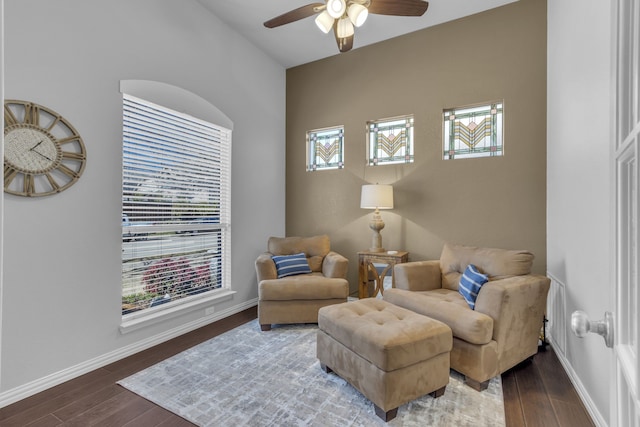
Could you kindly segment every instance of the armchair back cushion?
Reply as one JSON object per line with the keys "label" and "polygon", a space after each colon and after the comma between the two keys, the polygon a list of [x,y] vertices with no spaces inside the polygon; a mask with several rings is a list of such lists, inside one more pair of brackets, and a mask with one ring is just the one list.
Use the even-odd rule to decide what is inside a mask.
{"label": "armchair back cushion", "polygon": [[454,245],[445,243],[440,259],[440,266],[442,277],[442,288],[458,291],[460,279],[469,264],[475,265],[481,273],[488,275],[490,281],[510,277],[530,274],[534,257],[531,252],[523,250],[509,250],[493,248],[482,248]]}
{"label": "armchair back cushion", "polygon": [[309,266],[313,272],[321,272],[324,258],[330,251],[330,240],[328,235],[321,235],[310,237],[270,237],[268,241],[268,252],[274,255],[291,255],[301,253],[305,253]]}

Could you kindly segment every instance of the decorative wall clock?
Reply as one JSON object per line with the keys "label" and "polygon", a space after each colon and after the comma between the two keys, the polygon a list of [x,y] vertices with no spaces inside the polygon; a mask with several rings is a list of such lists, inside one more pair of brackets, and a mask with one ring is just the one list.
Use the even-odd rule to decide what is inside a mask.
{"label": "decorative wall clock", "polygon": [[14,100],[5,100],[4,107],[4,186],[5,192],[15,195],[33,197],[57,194],[77,182],[84,170],[86,159],[86,150],[81,137],[74,127],[62,116],[49,108],[28,101]]}

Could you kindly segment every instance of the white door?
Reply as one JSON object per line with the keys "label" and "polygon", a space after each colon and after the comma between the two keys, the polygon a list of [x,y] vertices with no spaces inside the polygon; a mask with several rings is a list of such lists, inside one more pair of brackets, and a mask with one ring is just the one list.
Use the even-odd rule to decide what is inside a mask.
{"label": "white door", "polygon": [[639,350],[640,298],[638,272],[639,263],[638,256],[639,231],[638,227],[639,199],[640,103],[640,0],[615,0],[614,4],[613,25],[614,48],[612,57],[613,67],[614,116],[612,125],[614,136],[612,155],[612,187],[615,198],[612,217],[615,223],[613,232],[614,308],[615,337],[613,350],[615,367],[611,387],[611,427],[640,426],[640,381]]}

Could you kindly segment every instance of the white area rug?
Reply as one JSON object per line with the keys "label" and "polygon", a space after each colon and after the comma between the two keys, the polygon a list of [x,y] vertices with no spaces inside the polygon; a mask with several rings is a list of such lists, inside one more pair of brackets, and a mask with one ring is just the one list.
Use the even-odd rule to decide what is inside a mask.
{"label": "white area rug", "polygon": [[118,382],[122,386],[200,426],[385,426],[504,426],[504,409],[501,380],[499,376],[491,380],[488,390],[478,392],[463,384],[460,376],[453,370],[444,395],[436,399],[428,395],[400,407],[396,418],[386,424],[375,415],[373,405],[363,395],[334,373],[328,374],[321,370],[316,354],[316,325],[284,325],[263,333],[255,320],[201,344]]}

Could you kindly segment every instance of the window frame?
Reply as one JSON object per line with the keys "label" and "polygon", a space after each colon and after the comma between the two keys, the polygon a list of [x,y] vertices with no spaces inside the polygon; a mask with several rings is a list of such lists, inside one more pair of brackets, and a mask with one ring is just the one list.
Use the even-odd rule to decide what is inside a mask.
{"label": "window frame", "polygon": [[[149,96],[149,83],[156,82],[138,81],[123,81],[120,86],[123,97],[123,107],[125,97],[135,98],[143,102],[176,112],[189,118],[209,123],[225,132],[228,137],[226,172],[227,177],[226,182],[226,214],[220,213],[220,224],[216,224],[215,229],[220,230],[220,237],[223,241],[221,249],[221,286],[216,289],[210,289],[203,293],[187,296],[171,302],[128,314],[122,315],[122,320],[120,328],[121,333],[126,333],[181,315],[194,310],[205,309],[205,315],[210,317],[213,312],[212,304],[230,300],[236,292],[231,289],[230,269],[231,265],[231,211],[231,139],[232,129],[210,122],[211,116],[220,117],[225,124],[232,123],[212,105],[208,105],[211,111],[206,111],[207,106],[202,104],[202,99],[189,92],[167,85],[154,85],[153,89],[170,87],[171,96],[169,99],[160,89],[159,100],[177,99],[184,104],[191,104],[191,108],[180,108],[185,110],[200,111],[205,118],[196,117],[187,113],[179,112],[171,105],[162,105],[149,99],[155,96],[136,97],[139,86],[135,82],[142,82],[145,89],[141,92]],[[120,281],[121,295],[124,295],[122,277]],[[160,227],[152,226],[149,231]],[[124,155],[123,151],[123,173],[124,171]],[[123,223],[123,237],[125,228]],[[123,258],[121,265],[125,262]]]}
{"label": "window frame", "polygon": [[[397,165],[410,164],[415,162],[415,114],[407,114],[405,115],[366,121],[366,161],[368,166],[374,166]],[[390,155],[392,156],[381,157],[377,154],[381,151],[388,151],[383,148],[380,148],[378,139],[379,133],[381,127],[388,128],[392,127],[396,129],[403,127],[408,130],[403,142],[404,148],[404,154],[400,156]],[[405,125],[400,125],[394,126],[393,123],[404,121]],[[395,141],[389,142],[395,145]]]}
{"label": "window frame", "polygon": [[[442,116],[442,160],[449,160],[476,159],[491,157],[504,157],[504,151],[505,105],[504,100],[494,100],[463,106],[443,109]],[[458,135],[455,131],[456,123],[456,118],[461,114],[466,118],[469,116],[481,115],[480,113],[474,114],[473,110],[481,110],[479,109],[488,110],[491,117],[491,122],[489,126],[490,140],[488,147],[485,143],[481,149],[475,150],[476,143],[472,148],[467,144],[469,150],[459,150],[455,148],[455,141],[459,139]],[[486,120],[487,114],[484,114],[485,118],[483,122]],[[469,132],[474,133],[475,128]],[[466,125],[462,125],[467,129]]]}
{"label": "window frame", "polygon": [[[345,134],[344,125],[339,125],[306,131],[306,145],[307,161],[306,170],[310,172],[332,170],[342,169],[345,167],[344,156]],[[332,145],[338,145],[337,151],[331,158],[337,156],[337,161],[327,164],[326,162],[324,166],[320,166],[317,161],[318,157],[318,150],[316,144],[316,139],[313,135],[324,134],[330,137],[338,138],[336,142],[335,140]]]}

